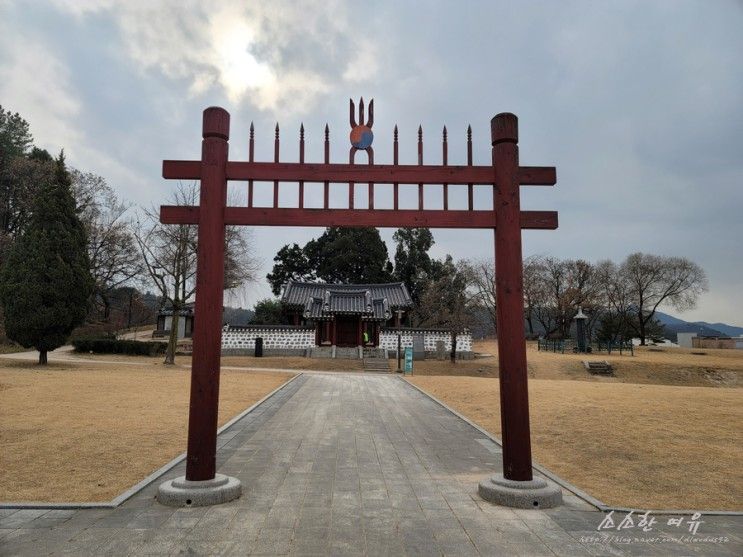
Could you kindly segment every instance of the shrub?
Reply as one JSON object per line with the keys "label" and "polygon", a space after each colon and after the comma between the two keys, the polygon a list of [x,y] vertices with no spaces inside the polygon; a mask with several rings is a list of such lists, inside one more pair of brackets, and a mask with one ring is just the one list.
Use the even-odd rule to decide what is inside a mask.
{"label": "shrub", "polygon": [[98,338],[96,339],[77,339],[72,341],[75,352],[82,352],[102,354],[118,354],[135,355],[154,356],[161,355],[165,353],[166,344],[157,342],[146,342],[130,340],[120,340],[105,338]]}

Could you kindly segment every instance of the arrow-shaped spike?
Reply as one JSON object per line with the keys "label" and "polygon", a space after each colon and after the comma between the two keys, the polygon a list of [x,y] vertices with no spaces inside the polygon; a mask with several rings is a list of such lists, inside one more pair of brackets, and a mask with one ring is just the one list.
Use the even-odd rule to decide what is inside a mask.
{"label": "arrow-shaped spike", "polygon": [[349,99],[350,105],[349,116],[349,120],[351,128],[353,128],[357,127],[357,124],[355,114],[355,107],[353,99]]}

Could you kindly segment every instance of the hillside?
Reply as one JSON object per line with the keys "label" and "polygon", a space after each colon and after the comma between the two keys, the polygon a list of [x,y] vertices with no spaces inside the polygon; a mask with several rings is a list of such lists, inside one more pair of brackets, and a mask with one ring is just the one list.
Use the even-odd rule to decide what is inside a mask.
{"label": "hillside", "polygon": [[675,342],[677,339],[677,334],[681,332],[697,333],[700,336],[736,336],[743,335],[743,327],[739,327],[722,323],[708,323],[703,321],[693,322],[686,321],[662,312],[656,312],[656,316],[660,322],[664,325],[666,333],[666,338]]}

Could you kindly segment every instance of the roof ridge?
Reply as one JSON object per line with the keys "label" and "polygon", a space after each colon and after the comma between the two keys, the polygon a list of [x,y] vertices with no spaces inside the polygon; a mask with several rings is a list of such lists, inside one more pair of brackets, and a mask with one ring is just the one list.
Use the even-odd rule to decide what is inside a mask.
{"label": "roof ridge", "polygon": [[383,286],[404,285],[404,282],[400,281],[379,283],[338,283],[320,282],[298,281],[291,281],[291,280],[286,283],[287,287],[290,284],[295,285],[312,286],[323,287],[321,286],[338,287],[354,287],[361,288],[366,287]]}

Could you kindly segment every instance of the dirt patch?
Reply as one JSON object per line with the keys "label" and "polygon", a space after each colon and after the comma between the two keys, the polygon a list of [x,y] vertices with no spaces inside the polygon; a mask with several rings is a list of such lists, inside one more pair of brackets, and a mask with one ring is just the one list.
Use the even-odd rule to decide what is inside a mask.
{"label": "dirt patch", "polygon": [[[529,385],[533,453],[535,460],[563,478],[610,505],[650,508],[743,510],[743,467],[743,390],[580,381],[532,380]],[[500,412],[498,380],[465,377],[412,377],[411,381],[494,434],[500,436]]]}
{"label": "dirt patch", "polygon": [[[43,369],[33,363],[0,360],[0,461],[0,501],[107,501],[133,485],[185,450],[187,429],[190,372],[188,368],[157,365],[124,366],[63,363],[54,363]],[[293,374],[244,372],[224,370],[221,374],[219,424],[223,424],[289,379]]]}

